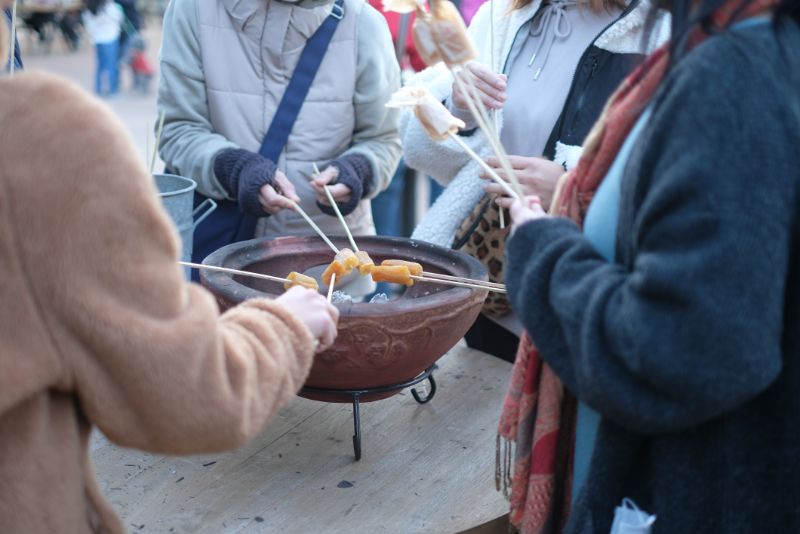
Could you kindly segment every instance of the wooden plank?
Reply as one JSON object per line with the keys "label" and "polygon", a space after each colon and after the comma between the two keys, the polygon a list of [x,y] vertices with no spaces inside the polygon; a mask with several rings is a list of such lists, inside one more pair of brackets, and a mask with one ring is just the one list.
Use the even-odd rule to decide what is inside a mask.
{"label": "wooden plank", "polygon": [[442,359],[436,377],[439,388],[432,403],[419,406],[407,391],[386,400],[362,405],[363,458],[354,463],[351,439],[354,430],[350,404],[328,404],[297,398],[285,408],[260,437],[239,450],[220,455],[185,458],[168,458],[120,449],[98,437],[93,441],[95,466],[104,491],[132,531],[141,526],[145,532],[206,532],[210,533],[271,532],[457,532],[489,521],[507,512],[508,504],[494,489],[495,428],[511,368],[508,363],[459,346]]}

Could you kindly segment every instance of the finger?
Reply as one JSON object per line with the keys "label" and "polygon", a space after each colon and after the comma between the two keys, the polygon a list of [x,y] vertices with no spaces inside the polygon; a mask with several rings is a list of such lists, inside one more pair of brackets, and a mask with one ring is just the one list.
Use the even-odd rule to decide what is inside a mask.
{"label": "finger", "polygon": [[[506,87],[504,87],[505,81],[502,84],[496,85],[490,81],[478,76],[472,75],[464,72],[464,79],[469,78],[468,85],[470,80],[477,90],[485,104],[494,107],[501,107],[507,99]],[[470,96],[475,92],[469,89],[467,96]]]}
{"label": "finger", "polygon": [[491,167],[494,169],[500,169],[501,167],[500,161],[497,157],[493,156],[492,156],[485,158],[485,162]]}
{"label": "finger", "polygon": [[287,177],[282,172],[278,171],[275,177],[275,182],[282,195],[295,201],[299,203],[300,199],[296,192],[295,187]]}
{"label": "finger", "polygon": [[272,186],[266,186],[260,190],[258,199],[262,207],[267,213],[274,214],[276,211],[271,200],[278,196],[276,192]]}
{"label": "finger", "polygon": [[328,347],[332,345],[335,340],[337,332],[335,325],[332,321],[326,320],[325,324],[320,340],[321,345]]}
{"label": "finger", "polygon": [[492,182],[484,186],[484,189],[487,193],[501,195],[506,195],[507,193],[506,189],[496,183]]}
{"label": "finger", "polygon": [[352,193],[349,187],[343,184],[337,184],[332,186],[327,186],[330,192],[334,199],[338,202],[343,202],[348,201]]}
{"label": "finger", "polygon": [[510,182],[507,174],[502,168],[495,168],[494,171],[497,176],[506,182]]}
{"label": "finger", "polygon": [[[494,109],[498,109],[502,107],[506,100],[506,95],[504,91],[500,91],[472,75],[471,80],[475,86],[478,96],[485,106]],[[469,90],[466,95],[462,95],[471,99],[475,91]]]}
{"label": "finger", "polygon": [[537,158],[533,158],[520,156],[516,156],[508,155],[508,160],[511,165],[512,169],[517,170],[523,170],[534,164]]}
{"label": "finger", "polygon": [[325,185],[331,184],[335,181],[338,176],[338,170],[334,167],[328,167],[323,171],[319,174],[314,177],[313,183],[321,189]]}
{"label": "finger", "polygon": [[507,87],[507,83],[503,76],[493,72],[491,69],[484,65],[476,62],[471,62],[466,66],[475,77],[487,85],[498,91],[504,91]]}
{"label": "finger", "polygon": [[541,207],[542,202],[541,201],[540,197],[539,197],[535,195],[529,195],[531,196],[526,196],[525,199],[527,206],[532,207],[537,206]]}
{"label": "finger", "polygon": [[340,313],[338,308],[331,304],[326,302],[327,310],[332,319],[334,323],[334,324],[338,324],[339,319],[340,317]]}
{"label": "finger", "polygon": [[497,197],[495,200],[498,206],[508,209],[508,208],[512,208],[515,203],[520,202],[514,198],[508,197]]}
{"label": "finger", "polygon": [[476,87],[483,95],[487,96],[498,104],[504,103],[507,99],[507,95],[505,91],[497,88],[490,84],[482,80],[473,78]]}
{"label": "finger", "polygon": [[283,209],[293,209],[294,203],[284,196],[277,193],[274,189],[270,187],[263,191],[263,194],[260,200],[262,204],[270,213],[274,213]]}
{"label": "finger", "polygon": [[323,205],[330,207],[331,205],[327,196],[324,192],[320,191],[318,191],[316,195],[316,201]]}

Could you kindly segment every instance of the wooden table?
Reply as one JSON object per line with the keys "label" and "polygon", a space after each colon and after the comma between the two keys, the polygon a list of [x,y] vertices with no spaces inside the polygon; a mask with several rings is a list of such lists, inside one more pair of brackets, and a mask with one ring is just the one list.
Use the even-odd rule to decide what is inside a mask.
{"label": "wooden table", "polygon": [[434,399],[427,405],[416,404],[407,390],[389,399],[362,405],[363,458],[355,463],[352,448],[352,408],[350,404],[329,404],[296,398],[271,423],[264,433],[239,450],[221,455],[179,458],[147,454],[113,446],[99,433],[92,440],[92,455],[101,488],[132,532],[215,533],[262,532],[300,533],[379,532],[404,534],[421,532],[454,533],[490,521],[508,512],[508,503],[494,488],[496,427],[511,368],[508,363],[459,345],[440,360],[436,378],[438,390]]}

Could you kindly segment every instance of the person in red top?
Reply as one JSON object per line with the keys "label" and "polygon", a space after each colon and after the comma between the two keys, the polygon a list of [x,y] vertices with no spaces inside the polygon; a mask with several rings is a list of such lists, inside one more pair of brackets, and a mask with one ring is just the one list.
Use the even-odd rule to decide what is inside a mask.
{"label": "person in red top", "polygon": [[370,5],[380,12],[386,20],[390,30],[393,41],[397,50],[397,45],[403,24],[403,17],[407,17],[407,22],[404,27],[405,41],[405,45],[402,50],[398,51],[398,61],[403,71],[412,70],[416,72],[423,70],[426,66],[416,49],[413,39],[411,29],[415,17],[414,13],[407,15],[402,15],[398,13],[384,10],[383,4],[383,0],[369,0]]}
{"label": "person in red top", "polygon": [[146,93],[148,92],[150,83],[155,74],[155,69],[146,54],[146,45],[143,39],[137,36],[132,43],[132,49],[131,53],[130,66],[133,73],[134,81],[134,89]]}

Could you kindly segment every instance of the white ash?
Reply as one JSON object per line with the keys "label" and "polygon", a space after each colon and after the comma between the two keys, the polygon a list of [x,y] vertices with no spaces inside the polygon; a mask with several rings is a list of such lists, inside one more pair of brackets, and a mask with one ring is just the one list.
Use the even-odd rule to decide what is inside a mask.
{"label": "white ash", "polygon": [[332,294],[331,299],[333,303],[352,303],[354,299],[350,295],[342,291],[336,290]]}

